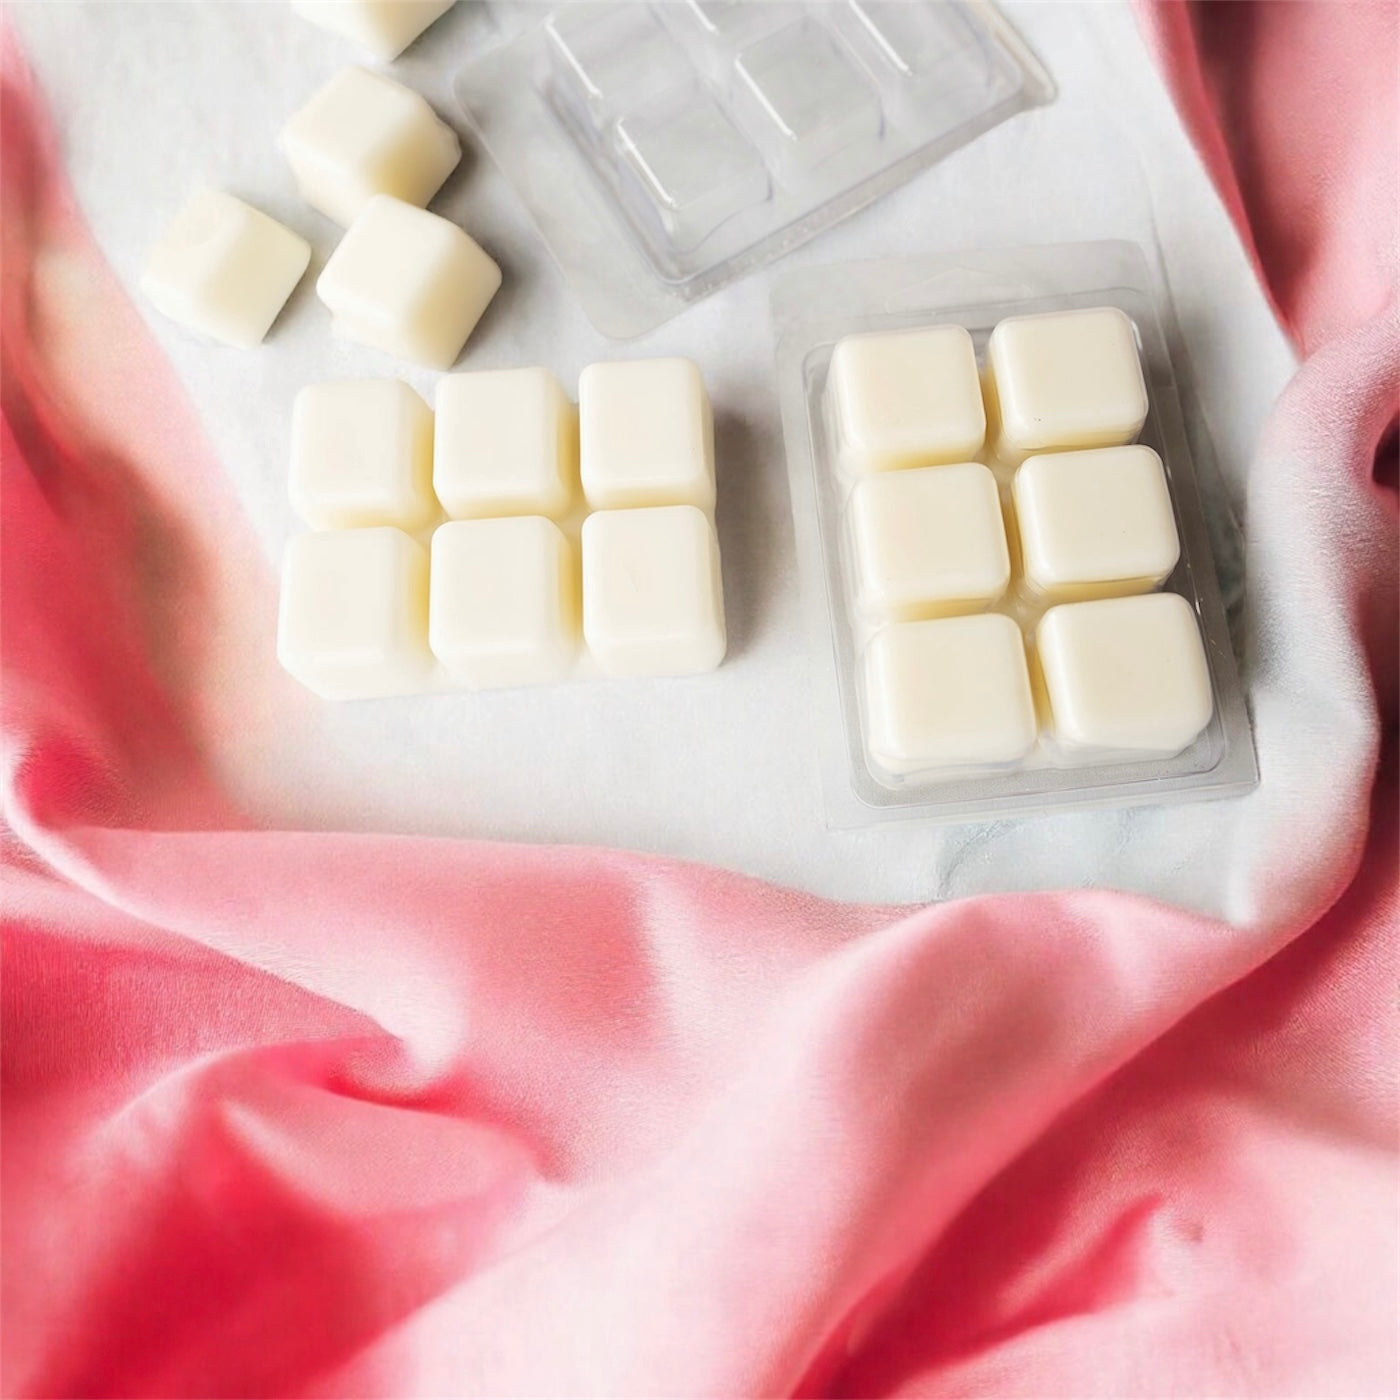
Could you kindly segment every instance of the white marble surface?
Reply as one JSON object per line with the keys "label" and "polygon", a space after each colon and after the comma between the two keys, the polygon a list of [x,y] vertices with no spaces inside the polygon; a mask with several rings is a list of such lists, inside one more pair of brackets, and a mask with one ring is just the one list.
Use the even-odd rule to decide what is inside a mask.
{"label": "white marble surface", "polygon": [[[710,862],[840,898],[903,902],[1014,888],[1104,883],[1139,890],[1222,913],[1243,914],[1238,844],[1297,794],[1270,791],[1269,749],[1297,742],[1283,721],[1259,736],[1266,784],[1253,798],[1201,806],[1072,814],[958,829],[924,825],[835,833],[824,828],[816,763],[814,686],[801,619],[767,316],[767,274],[751,276],[626,349],[604,340],[589,326],[500,175],[471,150],[434,207],[459,221],[503,263],[507,282],[471,342],[464,368],[545,363],[569,386],[590,360],[624,353],[692,355],[704,368],[718,413],[721,536],[731,642],[730,660],[714,675],[675,682],[598,682],[523,691],[309,708],[286,732],[230,736],[213,759],[245,808],[269,824],[618,845]],[[133,289],[148,245],[196,181],[218,183],[281,218],[313,241],[313,268],[265,346],[255,353],[212,350],[150,313],[150,325],[179,372],[271,564],[296,524],[285,493],[289,415],[295,389],[313,379],[391,371],[378,354],[335,342],[310,284],[337,239],[335,226],[300,203],[273,140],[280,122],[355,52],[273,0],[142,3],[22,0],[7,7],[56,116],[71,176],[94,231],[125,284]],[[1058,101],[1016,118],[787,259],[811,263],[957,248],[1113,237],[1160,243],[1206,421],[1237,508],[1260,423],[1295,365],[1228,222],[1180,128],[1125,6],[1030,3],[1005,7],[1056,78]],[[477,0],[465,0],[392,68],[462,130],[449,93],[453,73],[485,28]],[[407,370],[406,377],[427,392],[436,376]]]}

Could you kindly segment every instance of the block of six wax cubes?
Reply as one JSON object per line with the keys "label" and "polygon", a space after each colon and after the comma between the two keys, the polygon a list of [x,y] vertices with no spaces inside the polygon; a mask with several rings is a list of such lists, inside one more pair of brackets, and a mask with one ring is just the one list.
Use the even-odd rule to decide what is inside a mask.
{"label": "block of six wax cubes", "polygon": [[590,670],[613,676],[682,675],[713,669],[724,656],[725,636],[719,552],[715,530],[713,422],[703,379],[691,361],[673,359],[605,362],[584,370],[577,409],[548,370],[529,368],[446,375],[437,386],[435,414],[409,386],[393,380],[314,384],[302,390],[294,409],[290,491],[294,507],[314,530],[291,540],[284,558],[278,657],[311,690],[334,699],[410,693],[452,683],[478,689],[555,681]]}
{"label": "block of six wax cubes", "polygon": [[894,782],[947,771],[1017,766],[1036,760],[1067,764],[1171,756],[1195,741],[1214,713],[1212,683],[1197,619],[1185,597],[1159,590],[1177,565],[1180,548],[1169,482],[1158,454],[1136,441],[1149,413],[1149,399],[1131,320],[1114,306],[1010,317],[991,330],[982,367],[969,331],[954,323],[847,336],[832,351],[825,394],[841,478],[847,584],[856,633],[862,743],[874,769]]}

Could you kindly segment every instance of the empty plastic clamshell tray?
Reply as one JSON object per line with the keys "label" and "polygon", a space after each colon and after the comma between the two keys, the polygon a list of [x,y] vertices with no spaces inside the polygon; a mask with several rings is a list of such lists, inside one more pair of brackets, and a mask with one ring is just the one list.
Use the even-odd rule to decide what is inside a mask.
{"label": "empty plastic clamshell tray", "polygon": [[982,0],[837,0],[803,5],[772,0],[624,0],[560,5],[509,42],[466,65],[455,87],[469,124],[519,194],[597,328],[616,339],[639,335],[675,315],[694,301],[803,242],[1012,115],[1054,96],[1048,76],[1005,20]]}
{"label": "empty plastic clamshell tray", "polygon": [[778,279],[772,294],[778,372],[800,566],[826,701],[821,719],[823,778],[829,824],[843,828],[906,818],[972,821],[1033,812],[1239,794],[1258,783],[1254,749],[1195,471],[1158,280],[1136,244],[1109,242],[798,269]]}

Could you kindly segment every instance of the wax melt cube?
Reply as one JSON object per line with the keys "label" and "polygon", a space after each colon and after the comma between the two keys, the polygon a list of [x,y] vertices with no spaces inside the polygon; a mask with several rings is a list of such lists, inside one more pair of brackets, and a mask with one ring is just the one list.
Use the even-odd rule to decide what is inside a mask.
{"label": "wax melt cube", "polygon": [[1013,487],[1027,585],[1032,594],[1060,601],[1148,591],[1160,585],[1175,568],[1180,550],[1169,490],[1161,460],[1153,450],[1140,444],[1084,451],[1032,456],[1018,468]]}
{"label": "wax melt cube", "polygon": [[1036,631],[1037,649],[1058,743],[1067,749],[1170,757],[1187,747],[1206,727],[1214,710],[1209,670],[1195,616],[1185,599],[1169,592],[1058,605],[1045,613]]}
{"label": "wax melt cube", "polygon": [[723,658],[726,644],[719,551],[713,525],[705,513],[692,505],[598,511],[585,518],[582,529],[583,628],[586,641],[601,670],[611,676],[682,675],[714,669]]}
{"label": "wax melt cube", "polygon": [[446,668],[472,688],[506,687],[560,679],[572,665],[577,651],[577,588],[571,548],[557,525],[539,515],[450,522],[438,528],[431,543],[430,647]]}
{"label": "wax melt cube", "polygon": [[1037,452],[1117,445],[1131,442],[1142,429],[1148,410],[1148,399],[1131,320],[1119,308],[1108,307],[1010,318],[997,324],[989,338],[987,391],[997,428],[995,441],[997,454],[1011,463]]}
{"label": "wax melt cube", "polygon": [[351,66],[333,76],[287,123],[278,139],[305,201],[341,225],[351,224],[374,194],[388,194],[414,205],[426,205],[461,159],[458,138],[420,95],[382,75]]}
{"label": "wax melt cube", "polygon": [[872,759],[887,772],[901,775],[950,766],[1003,764],[1022,758],[1036,743],[1038,730],[1022,636],[1014,621],[999,612],[895,624],[882,628],[871,640],[864,657],[869,749]]}
{"label": "wax melt cube", "polygon": [[425,525],[433,513],[432,472],[433,413],[410,386],[396,379],[325,382],[303,387],[293,404],[290,496],[294,511],[314,529],[347,529],[377,525],[395,525],[410,531]]}
{"label": "wax melt cube", "polygon": [[500,267],[461,229],[447,220],[387,195],[371,197],[342,239],[318,279],[317,293],[333,314],[333,328],[344,337],[427,366],[445,369],[451,365],[501,283]]}
{"label": "wax melt cube", "polygon": [[419,543],[395,527],[307,533],[291,539],[284,555],[277,652],[281,665],[306,686],[326,699],[349,699],[410,693],[424,689],[431,679],[431,656],[427,645],[428,554]]}
{"label": "wax melt cube", "polygon": [[860,479],[851,494],[850,513],[859,606],[870,617],[907,620],[970,611],[986,606],[1002,595],[1009,581],[1010,563],[996,480],[987,468],[977,462],[874,474]]}
{"label": "wax melt cube", "polygon": [[151,254],[140,283],[143,291],[160,312],[184,327],[235,347],[249,348],[261,342],[309,264],[311,249],[306,241],[265,214],[225,192],[201,188],[189,199]]}
{"label": "wax melt cube", "polygon": [[292,0],[294,11],[317,25],[350,39],[382,62],[393,59],[426,29],[452,7],[456,0]]}
{"label": "wax melt cube", "polygon": [[846,469],[857,473],[968,461],[982,448],[987,429],[974,347],[969,333],[962,326],[942,325],[907,331],[850,335],[837,344],[830,363],[829,382],[842,461]]}
{"label": "wax melt cube", "polygon": [[453,374],[439,380],[436,392],[437,415],[433,474],[435,491],[448,515],[455,518],[534,514],[557,518],[570,507],[577,473],[577,413],[553,375],[543,367]]}
{"label": "wax melt cube", "polygon": [[689,504],[709,510],[715,499],[713,428],[711,406],[699,368],[686,358],[599,362],[585,368],[579,380],[580,458],[582,485],[589,505],[596,509],[617,509],[644,505]]}

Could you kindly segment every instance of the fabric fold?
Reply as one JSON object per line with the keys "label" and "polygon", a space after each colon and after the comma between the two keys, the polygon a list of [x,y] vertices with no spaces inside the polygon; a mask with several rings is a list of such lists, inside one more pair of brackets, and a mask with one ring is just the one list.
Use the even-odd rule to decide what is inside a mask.
{"label": "fabric fold", "polygon": [[[1320,713],[1312,748],[1271,773],[1272,805],[1241,809],[1242,920],[1233,926],[1131,895],[1093,889],[990,896],[913,910],[842,905],[699,866],[616,851],[265,829],[228,800],[200,742],[210,705],[226,725],[278,713],[279,681],[224,674],[249,600],[270,586],[179,389],[82,228],[17,47],[3,44],[2,584],[4,885],[3,1391],[10,1395],[1363,1395],[1384,1393],[1394,1379],[1396,1054],[1395,491],[1372,478],[1400,390],[1394,307],[1328,335],[1279,404],[1254,462],[1248,530],[1252,577],[1248,667],[1257,703]],[[1325,646],[1349,677],[1340,705],[1312,694],[1306,650]],[[91,410],[71,393],[75,365],[100,365]],[[1168,73],[1205,64],[1177,28]],[[213,619],[222,648],[199,643],[190,613]]]}

